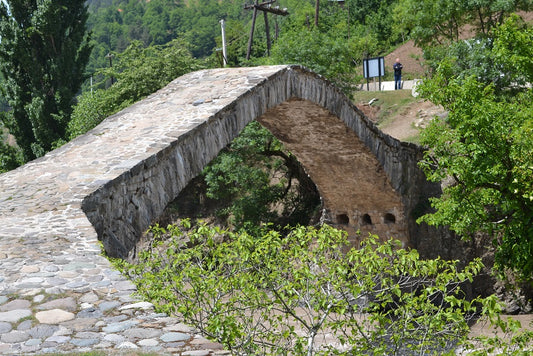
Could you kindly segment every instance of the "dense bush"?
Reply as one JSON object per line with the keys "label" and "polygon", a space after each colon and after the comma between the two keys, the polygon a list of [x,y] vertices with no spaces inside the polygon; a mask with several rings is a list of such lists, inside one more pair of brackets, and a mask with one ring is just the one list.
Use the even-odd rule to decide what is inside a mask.
{"label": "dense bush", "polygon": [[[319,229],[299,227],[283,239],[277,232],[264,230],[260,237],[244,233],[233,233],[203,226],[185,232],[189,226],[186,220],[182,227],[169,226],[168,230],[155,226],[152,230],[154,236],[149,249],[141,253],[138,263],[130,264],[119,261],[122,270],[134,280],[140,294],[154,302],[160,311],[183,316],[184,320],[212,339],[221,343],[235,354],[356,355],[364,354],[383,355],[434,354],[452,353],[456,345],[466,344],[469,328],[468,323],[479,315],[494,316],[499,309],[494,297],[470,299],[462,288],[480,271],[482,264],[477,260],[460,269],[457,262],[440,260],[421,260],[416,251],[400,249],[395,241],[380,242],[372,235],[357,249],[348,249],[345,233],[326,226]],[[524,347],[528,342],[526,337],[517,347]],[[330,337],[324,343],[326,333]]]}

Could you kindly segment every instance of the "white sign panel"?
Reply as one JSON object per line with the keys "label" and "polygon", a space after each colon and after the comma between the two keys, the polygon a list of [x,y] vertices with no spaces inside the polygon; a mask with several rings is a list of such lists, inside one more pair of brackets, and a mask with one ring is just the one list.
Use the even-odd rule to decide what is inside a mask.
{"label": "white sign panel", "polygon": [[384,57],[377,57],[373,58],[363,59],[363,66],[364,78],[367,78],[380,77],[385,75],[385,68]]}

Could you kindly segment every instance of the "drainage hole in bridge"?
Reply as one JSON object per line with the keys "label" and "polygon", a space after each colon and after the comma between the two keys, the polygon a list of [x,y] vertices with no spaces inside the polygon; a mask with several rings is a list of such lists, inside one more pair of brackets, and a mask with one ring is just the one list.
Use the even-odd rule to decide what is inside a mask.
{"label": "drainage hole in bridge", "polygon": [[386,213],[384,216],[384,220],[385,224],[394,224],[396,221],[396,219],[394,215],[390,213]]}
{"label": "drainage hole in bridge", "polygon": [[372,220],[369,214],[364,214],[362,217],[362,225],[372,225]]}
{"label": "drainage hole in bridge", "polygon": [[338,224],[342,224],[347,225],[349,224],[349,218],[347,214],[338,214],[336,218]]}

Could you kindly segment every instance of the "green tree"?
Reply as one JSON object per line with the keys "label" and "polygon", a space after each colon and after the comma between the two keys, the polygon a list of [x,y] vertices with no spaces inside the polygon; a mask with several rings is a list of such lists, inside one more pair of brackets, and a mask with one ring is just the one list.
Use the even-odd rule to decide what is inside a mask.
{"label": "green tree", "polygon": [[393,37],[392,28],[394,22],[393,15],[394,6],[399,0],[355,0],[353,1],[346,1],[345,5],[344,5],[349,12],[350,20],[359,25],[363,25],[369,29],[374,36],[379,40],[381,44],[388,46],[396,44],[397,39],[394,35]]}
{"label": "green tree", "polygon": [[470,1],[458,0],[400,0],[394,10],[397,32],[408,32],[417,45],[422,47],[440,45],[458,41],[461,37],[461,32],[466,24],[474,25],[475,33],[484,37],[490,36],[492,30],[500,24],[512,12],[523,10],[530,10],[533,5],[531,0],[497,0],[474,0]]}
{"label": "green tree", "polygon": [[533,274],[533,182],[533,89],[517,84],[533,82],[533,72],[529,58],[533,44],[533,31],[513,17],[495,30],[494,44],[491,55],[502,74],[515,80],[506,87],[496,87],[494,83],[481,82],[474,76],[465,76],[457,72],[454,57],[442,62],[435,76],[423,84],[420,93],[434,103],[439,104],[450,112],[445,120],[435,118],[422,135],[422,143],[429,147],[423,166],[429,179],[435,181],[448,181],[441,197],[432,199],[435,212],[425,216],[421,220],[433,225],[446,225],[466,238],[481,230],[493,237],[493,243],[496,248],[496,265],[502,273],[507,268],[516,272],[527,281],[531,281]]}
{"label": "green tree", "polygon": [[326,77],[348,93],[352,90],[353,85],[360,76],[356,75],[357,70],[353,62],[353,58],[362,59],[362,53],[357,53],[352,50],[358,46],[357,39],[347,40],[345,31],[332,31],[339,35],[335,36],[330,33],[324,33],[314,27],[309,30],[305,27],[289,32],[285,32],[278,41],[272,48],[271,57],[265,61],[270,64],[300,64]]}
{"label": "green tree", "polygon": [[[6,172],[11,170],[23,164],[22,153],[18,147],[10,145],[9,142],[7,130],[5,130],[0,124],[0,173]],[[1,112],[0,115],[7,115],[7,112]]]}
{"label": "green tree", "polygon": [[228,223],[237,229],[244,228],[255,228],[260,225],[271,223],[278,229],[282,229],[287,225],[308,224],[320,203],[320,198],[316,187],[294,155],[284,149],[283,145],[267,130],[254,120],[242,131],[240,135],[205,168],[203,173],[207,187],[207,196],[222,203],[222,207],[218,214],[226,219]]}
{"label": "green tree", "polygon": [[0,2],[0,70],[6,80],[2,82],[4,95],[12,109],[4,124],[9,131],[16,139],[18,145],[22,150],[25,161],[41,156],[66,139],[66,130],[76,95],[84,79],[84,69],[87,63],[91,49],[86,31],[87,9],[84,0],[9,0]]}
{"label": "green tree", "polygon": [[[141,253],[138,264],[117,263],[134,280],[140,294],[155,303],[157,309],[172,315],[177,313],[208,337],[222,344],[235,355],[359,355],[363,354],[388,355],[452,354],[456,346],[466,341],[469,329],[468,323],[478,310],[484,315],[493,316],[498,311],[495,297],[468,299],[461,287],[475,276],[483,266],[477,260],[460,269],[456,262],[438,260],[421,260],[416,251],[399,249],[393,240],[378,244],[376,236],[369,237],[359,248],[348,249],[345,233],[324,225],[321,229],[298,227],[284,238],[274,231],[265,231],[259,236],[252,236],[245,233],[235,234],[202,226],[187,232],[183,227],[169,226],[168,231],[156,226],[151,230],[155,235],[149,249]],[[531,339],[524,338],[517,347],[531,346]],[[319,341],[326,333],[330,337],[324,344]],[[170,238],[162,239],[169,232]]]}
{"label": "green tree", "polygon": [[172,80],[184,74],[201,68],[200,63],[192,58],[182,41],[174,40],[164,45],[145,47],[140,41],[134,41],[122,54],[115,54],[113,68],[105,68],[100,71],[104,78],[113,78],[116,82],[107,89],[100,89],[85,92],[78,98],[78,103],[74,109],[68,128],[69,137],[73,138],[86,132],[94,127],[104,119],[109,116],[167,85]]}
{"label": "green tree", "polygon": [[533,28],[522,21],[522,19],[515,15],[506,20],[496,31],[494,45],[495,59],[500,65],[503,76],[509,77],[509,86],[514,85],[522,87],[529,85],[533,82],[533,61],[530,60],[533,58]]}
{"label": "green tree", "polygon": [[170,11],[166,11],[162,4],[155,1],[150,1],[147,5],[146,11],[143,17],[143,23],[145,24],[152,39],[152,44],[164,44],[168,42],[173,38],[171,36],[172,32],[168,26],[169,22],[169,15]]}

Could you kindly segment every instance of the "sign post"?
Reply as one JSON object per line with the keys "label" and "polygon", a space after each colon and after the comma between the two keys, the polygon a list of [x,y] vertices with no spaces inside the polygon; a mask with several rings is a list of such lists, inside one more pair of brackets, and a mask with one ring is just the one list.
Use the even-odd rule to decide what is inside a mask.
{"label": "sign post", "polygon": [[363,60],[363,68],[364,76],[367,80],[367,90],[369,90],[369,78],[379,77],[379,90],[381,90],[381,77],[385,75],[385,70],[384,57],[376,57],[372,58],[368,58]]}

